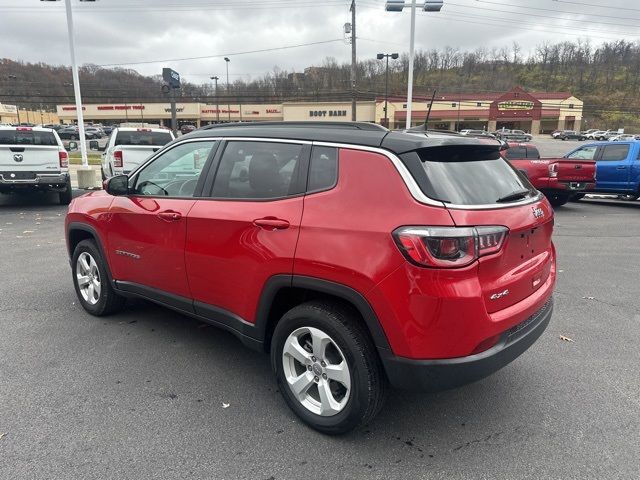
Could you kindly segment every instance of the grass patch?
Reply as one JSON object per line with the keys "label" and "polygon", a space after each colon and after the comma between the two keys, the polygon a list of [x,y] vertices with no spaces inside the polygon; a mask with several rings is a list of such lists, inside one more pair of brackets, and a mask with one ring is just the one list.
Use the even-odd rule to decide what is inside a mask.
{"label": "grass patch", "polygon": [[[77,165],[82,165],[81,152],[73,152],[69,154],[69,160],[70,164]],[[101,165],[101,155],[93,153],[88,153],[88,161],[89,165]]]}

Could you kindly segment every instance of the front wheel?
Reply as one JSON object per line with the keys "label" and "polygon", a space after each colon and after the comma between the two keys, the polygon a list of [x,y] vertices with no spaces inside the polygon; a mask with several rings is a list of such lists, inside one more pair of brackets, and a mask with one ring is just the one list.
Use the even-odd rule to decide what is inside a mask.
{"label": "front wheel", "polygon": [[83,240],[77,246],[74,251],[71,264],[74,286],[80,303],[85,310],[95,316],[104,316],[121,310],[126,300],[115,292],[110,282],[105,263],[99,250],[93,240]]}
{"label": "front wheel", "polygon": [[386,386],[382,368],[375,348],[355,312],[343,305],[321,301],[313,301],[295,307],[285,314],[276,326],[271,344],[271,360],[279,388],[287,404],[303,422],[322,433],[331,434],[342,434],[370,421],[382,406]]}

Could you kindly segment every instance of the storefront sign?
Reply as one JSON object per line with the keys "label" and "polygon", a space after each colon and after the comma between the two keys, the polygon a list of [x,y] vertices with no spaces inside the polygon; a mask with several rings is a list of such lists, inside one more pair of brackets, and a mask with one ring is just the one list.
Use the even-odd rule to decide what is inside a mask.
{"label": "storefront sign", "polygon": [[[63,106],[62,109],[64,111],[76,111],[76,107],[74,106]],[[82,109],[83,111],[87,109],[83,105]]]}
{"label": "storefront sign", "polygon": [[506,101],[498,103],[498,110],[530,110],[534,108],[534,103],[531,101]]}
{"label": "storefront sign", "polygon": [[266,111],[267,114],[279,114],[282,112],[278,109],[274,108],[267,108]]}
{"label": "storefront sign", "polygon": [[218,109],[202,109],[201,112],[202,114],[206,114],[227,113],[238,114],[239,110]]}
{"label": "storefront sign", "polygon": [[100,105],[95,108],[100,111],[126,110],[144,110],[146,106],[142,105]]}
{"label": "storefront sign", "polygon": [[343,117],[347,116],[347,110],[312,110],[308,112],[310,117]]}

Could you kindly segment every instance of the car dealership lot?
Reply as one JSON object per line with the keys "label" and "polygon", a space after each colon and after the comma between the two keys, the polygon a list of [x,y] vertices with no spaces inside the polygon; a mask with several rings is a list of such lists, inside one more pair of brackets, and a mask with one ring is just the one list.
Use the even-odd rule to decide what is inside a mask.
{"label": "car dealership lot", "polygon": [[[0,466],[1,478],[298,478],[311,475],[330,478],[633,478],[640,467],[637,453],[640,449],[640,380],[636,369],[640,358],[640,299],[637,294],[640,257],[640,202],[589,200],[569,204],[557,210],[555,242],[560,255],[555,317],[539,341],[514,363],[480,383],[438,394],[391,392],[384,409],[373,423],[344,437],[324,437],[301,424],[288,409],[276,389],[267,356],[245,349],[232,335],[144,302],[133,302],[124,313],[106,318],[93,318],[80,308],[73,290],[63,236],[64,207],[57,206],[52,198],[0,197],[0,262],[4,273],[0,288]],[[567,150],[576,142],[558,142]]]}

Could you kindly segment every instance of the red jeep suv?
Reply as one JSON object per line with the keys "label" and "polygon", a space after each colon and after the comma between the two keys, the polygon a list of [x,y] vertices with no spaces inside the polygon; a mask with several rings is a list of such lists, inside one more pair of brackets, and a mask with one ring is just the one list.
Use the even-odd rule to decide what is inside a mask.
{"label": "red jeep suv", "polygon": [[547,200],[500,155],[499,142],[454,135],[389,131],[374,124],[283,122],[206,127],[169,143],[129,175],[115,176],[105,182],[105,189],[73,200],[66,218],[66,235],[74,285],[82,307],[95,316],[110,314],[122,309],[126,297],[141,297],[233,332],[246,346],[270,353],[272,367],[286,403],[306,424],[329,434],[342,433],[371,420],[380,409],[387,386],[434,391],[460,386],[489,375],[522,354],[544,332],[552,314],[552,293],[556,278],[556,253],[552,242],[553,212]]}

